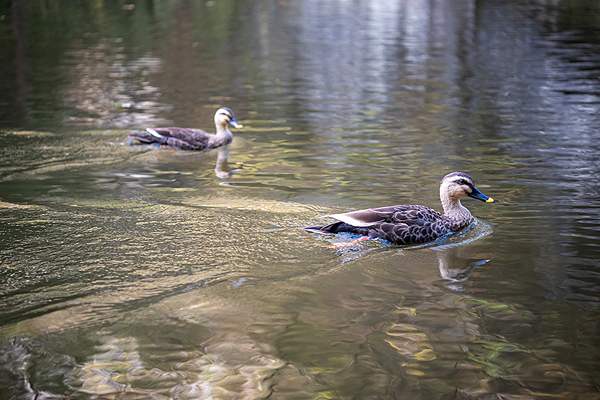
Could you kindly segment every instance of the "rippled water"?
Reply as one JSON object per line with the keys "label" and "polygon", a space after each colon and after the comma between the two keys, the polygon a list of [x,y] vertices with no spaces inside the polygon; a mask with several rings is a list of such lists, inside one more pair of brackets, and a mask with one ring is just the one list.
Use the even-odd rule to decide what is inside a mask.
{"label": "rippled water", "polygon": [[[0,399],[199,399],[599,399],[600,381],[600,109],[600,8],[592,1],[525,2],[303,1],[136,2],[133,7],[110,1],[91,6],[63,1],[0,5],[0,186]],[[463,200],[477,219],[464,231],[425,246],[399,247],[378,240],[349,245],[353,236],[324,237],[301,230],[324,215],[355,209],[413,202],[439,208],[438,180],[455,169],[470,173],[481,191],[497,200],[494,204]],[[147,126],[173,125],[211,129],[213,113],[220,105],[230,106],[243,126],[228,148],[200,153],[145,145],[129,140],[128,135]]]}

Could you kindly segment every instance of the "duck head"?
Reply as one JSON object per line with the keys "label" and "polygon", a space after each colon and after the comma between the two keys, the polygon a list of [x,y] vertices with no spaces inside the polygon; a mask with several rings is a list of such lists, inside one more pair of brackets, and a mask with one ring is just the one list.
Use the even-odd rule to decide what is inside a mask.
{"label": "duck head", "polygon": [[462,198],[467,196],[490,203],[494,202],[494,200],[480,192],[475,186],[471,177],[465,173],[461,172],[454,172],[445,176],[440,183],[440,197],[443,203],[445,198],[451,202],[457,202]]}
{"label": "duck head", "polygon": [[229,124],[236,128],[241,128],[244,126],[237,122],[231,109],[226,107],[224,107],[217,110],[215,114],[214,119],[216,126],[220,126],[225,127]]}

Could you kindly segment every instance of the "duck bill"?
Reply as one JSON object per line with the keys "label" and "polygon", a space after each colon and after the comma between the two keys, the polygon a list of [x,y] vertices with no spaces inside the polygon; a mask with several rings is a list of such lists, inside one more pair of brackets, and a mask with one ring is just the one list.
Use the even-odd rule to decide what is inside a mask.
{"label": "duck bill", "polygon": [[243,128],[243,125],[239,124],[235,119],[235,118],[232,117],[229,122],[233,127],[238,128]]}
{"label": "duck bill", "polygon": [[487,196],[480,192],[477,188],[473,187],[473,189],[471,193],[467,195],[469,196],[476,199],[484,201],[488,203],[493,203],[494,201],[493,199]]}

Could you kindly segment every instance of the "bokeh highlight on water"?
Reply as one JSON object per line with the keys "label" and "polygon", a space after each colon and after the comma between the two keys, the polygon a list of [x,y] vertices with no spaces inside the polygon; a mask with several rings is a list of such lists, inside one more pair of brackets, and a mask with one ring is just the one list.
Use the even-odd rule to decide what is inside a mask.
{"label": "bokeh highlight on water", "polygon": [[[498,399],[599,399],[600,211],[600,6],[593,1],[410,1],[271,1],[226,0],[213,2],[161,1],[120,2],[16,1],[0,6],[0,392],[0,399],[66,398],[363,399]],[[455,169],[468,172],[496,204],[463,200],[477,220],[465,231],[429,245],[402,248],[375,240],[336,250],[331,244],[352,242],[352,237],[320,237],[300,230],[332,212],[413,202],[439,209],[438,180]],[[230,106],[243,126],[227,149],[199,153],[141,145],[126,138],[132,132],[150,126],[172,125],[213,129],[212,116],[219,106]]]}

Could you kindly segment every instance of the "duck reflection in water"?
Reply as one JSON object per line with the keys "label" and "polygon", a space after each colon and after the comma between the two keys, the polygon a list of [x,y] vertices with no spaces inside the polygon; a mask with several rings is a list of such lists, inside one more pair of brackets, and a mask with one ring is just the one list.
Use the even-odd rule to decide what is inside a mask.
{"label": "duck reflection in water", "polygon": [[[218,149],[218,153],[217,158],[216,165],[214,170],[217,177],[221,179],[226,179],[232,176],[236,172],[243,169],[244,164],[241,162],[236,162],[235,165],[237,168],[232,169],[228,161],[230,157],[230,150],[227,146]],[[223,181],[222,184],[226,184]]]}
{"label": "duck reflection in water", "polygon": [[465,291],[463,283],[468,281],[477,267],[487,263],[491,260],[483,257],[488,256],[473,250],[471,243],[486,236],[492,232],[491,226],[486,224],[480,224],[468,228],[459,235],[422,246],[403,248],[399,251],[399,257],[390,256],[389,251],[396,248],[391,246],[380,247],[374,244],[364,247],[365,241],[360,246],[357,240],[336,246],[332,246],[341,258],[342,264],[364,257],[372,257],[374,265],[378,265],[377,270],[381,269],[380,264],[396,271],[408,271],[413,280],[429,285],[435,282],[439,282],[441,278],[445,287],[453,291]]}
{"label": "duck reflection in water", "polygon": [[435,248],[440,276],[443,280],[447,281],[444,285],[449,289],[455,291],[465,291],[464,287],[461,284],[469,279],[477,266],[483,265],[490,261],[489,259],[484,259],[476,260],[459,257],[459,246],[453,246],[455,247]]}

